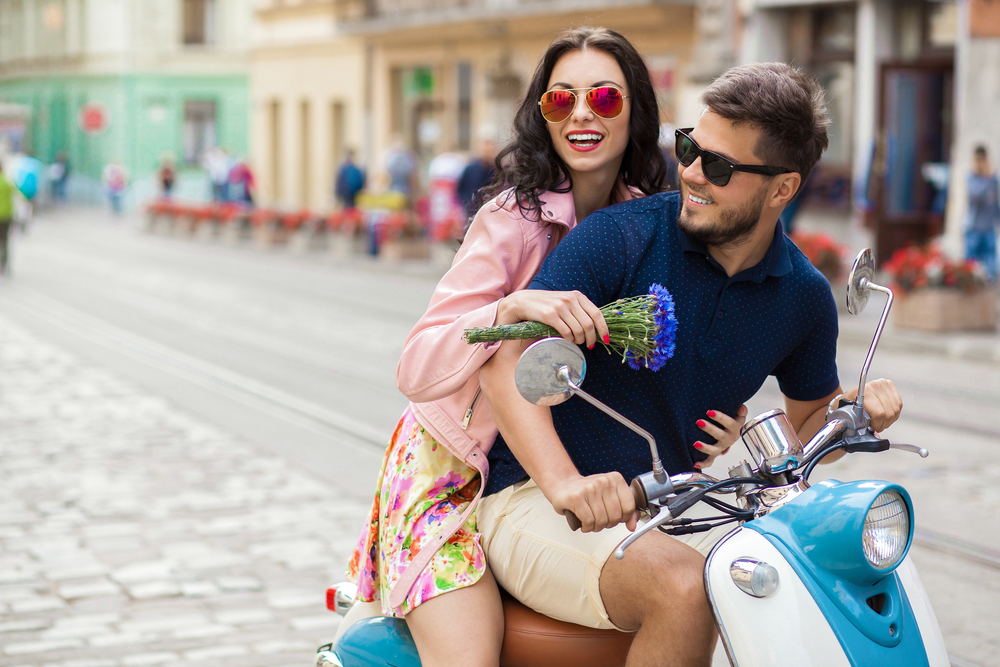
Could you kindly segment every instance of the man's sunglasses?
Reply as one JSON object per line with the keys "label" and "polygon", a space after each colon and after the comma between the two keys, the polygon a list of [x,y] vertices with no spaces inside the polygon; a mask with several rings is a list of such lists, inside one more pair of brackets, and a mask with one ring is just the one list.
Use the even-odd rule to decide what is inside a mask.
{"label": "man's sunglasses", "polygon": [[689,167],[697,158],[701,157],[701,169],[707,180],[717,186],[722,187],[727,185],[735,171],[739,171],[770,176],[791,173],[791,170],[780,167],[757,165],[742,165],[734,163],[720,154],[702,149],[689,135],[694,128],[676,129],[675,136],[675,155],[682,166]]}
{"label": "man's sunglasses", "polygon": [[560,123],[564,121],[572,114],[577,102],[577,95],[575,91],[587,91],[585,98],[588,105],[595,115],[607,119],[612,119],[617,117],[622,113],[626,97],[620,89],[612,86],[599,86],[601,87],[570,89],[556,89],[545,92],[541,97],[539,104],[543,118],[550,123]]}

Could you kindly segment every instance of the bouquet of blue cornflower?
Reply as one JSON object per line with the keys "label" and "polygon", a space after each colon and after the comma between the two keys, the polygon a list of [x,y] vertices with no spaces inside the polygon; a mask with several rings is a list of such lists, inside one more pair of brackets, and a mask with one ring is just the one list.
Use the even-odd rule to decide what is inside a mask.
{"label": "bouquet of blue cornflower", "polygon": [[[659,370],[674,354],[677,323],[672,296],[663,286],[653,283],[647,295],[621,299],[600,308],[609,329],[609,343],[600,342],[610,352],[620,354],[623,362],[637,370],[645,367],[652,371]],[[555,329],[539,322],[521,322],[515,324],[466,329],[463,336],[466,342],[470,344],[515,340],[537,339],[559,335]]]}

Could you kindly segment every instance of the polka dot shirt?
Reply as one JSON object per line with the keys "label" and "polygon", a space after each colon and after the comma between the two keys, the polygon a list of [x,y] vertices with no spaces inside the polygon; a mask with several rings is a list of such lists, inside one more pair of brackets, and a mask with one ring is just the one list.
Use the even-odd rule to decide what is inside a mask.
{"label": "polka dot shirt", "polygon": [[[587,361],[585,390],[653,433],[664,465],[670,475],[689,471],[706,456],[692,446],[696,441],[715,442],[695,424],[711,409],[730,415],[759,390],[768,375],[776,376],[782,393],[793,400],[808,401],[826,397],[840,385],[835,362],[838,321],[836,306],[827,281],[785,236],[779,227],[765,258],[757,265],[730,278],[702,245],[686,236],[676,225],[680,204],[676,191],[625,202],[592,214],[553,250],[532,284],[531,289],[578,290],[598,305],[647,293],[652,282],[665,286],[674,298],[677,318],[676,353],[660,371],[633,370],[598,344],[592,351],[583,348]],[[582,475],[618,470],[627,480],[651,469],[650,449],[644,439],[577,397],[551,409],[556,432]],[[495,493],[527,476],[501,435],[489,453],[490,470],[486,493]]]}

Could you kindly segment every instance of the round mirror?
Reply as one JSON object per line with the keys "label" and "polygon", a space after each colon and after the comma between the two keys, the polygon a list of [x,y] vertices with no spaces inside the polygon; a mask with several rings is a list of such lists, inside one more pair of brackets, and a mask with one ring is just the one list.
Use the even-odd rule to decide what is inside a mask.
{"label": "round mirror", "polygon": [[875,269],[875,262],[874,253],[869,247],[859,253],[848,277],[847,296],[847,307],[849,312],[854,315],[860,314],[866,306],[869,298],[869,290],[866,284],[874,281]]}
{"label": "round mirror", "polygon": [[578,386],[583,380],[586,370],[586,363],[582,351],[574,344],[562,338],[553,337],[540,340],[529,346],[521,355],[516,366],[515,375],[516,386],[523,397],[533,404],[547,406],[557,405],[569,399],[574,394],[566,381],[558,376],[560,368],[565,367],[569,369],[569,378]]}

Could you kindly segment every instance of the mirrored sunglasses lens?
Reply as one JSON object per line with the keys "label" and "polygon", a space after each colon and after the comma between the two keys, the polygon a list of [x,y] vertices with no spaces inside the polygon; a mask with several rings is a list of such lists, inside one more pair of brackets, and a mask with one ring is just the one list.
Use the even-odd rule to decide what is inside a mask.
{"label": "mirrored sunglasses lens", "polygon": [[610,119],[614,118],[621,114],[624,103],[622,94],[618,89],[610,87],[601,87],[589,91],[587,95],[587,101],[590,107],[595,114],[603,118]]}
{"label": "mirrored sunglasses lens", "polygon": [[542,95],[540,108],[544,119],[550,122],[560,122],[568,118],[572,111],[574,104],[575,98],[574,94],[568,91],[549,91]]}

